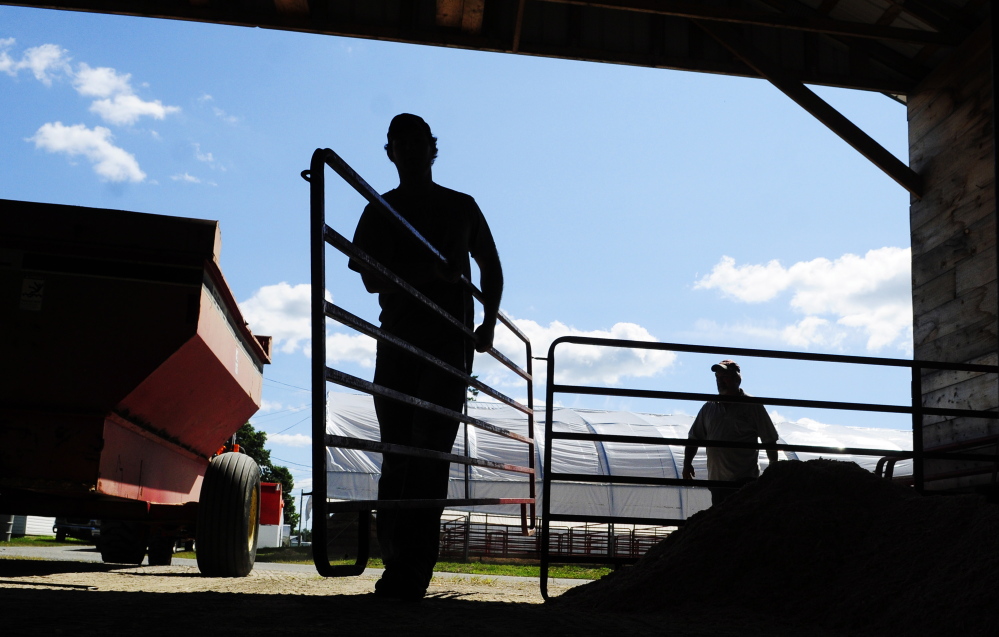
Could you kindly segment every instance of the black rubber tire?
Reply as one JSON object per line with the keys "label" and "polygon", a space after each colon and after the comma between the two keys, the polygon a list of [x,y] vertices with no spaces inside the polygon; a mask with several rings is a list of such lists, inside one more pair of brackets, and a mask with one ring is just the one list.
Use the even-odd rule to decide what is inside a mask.
{"label": "black rubber tire", "polygon": [[62,530],[56,532],[56,541],[59,542],[65,542],[66,538],[66,532]]}
{"label": "black rubber tire", "polygon": [[162,536],[151,538],[149,542],[148,553],[148,564],[151,566],[167,566],[171,565],[174,549],[175,541],[173,537],[167,537]]}
{"label": "black rubber tire", "polygon": [[249,574],[255,562],[259,525],[260,487],[260,471],[255,461],[246,454],[229,452],[215,457],[211,461],[204,478],[199,502],[196,533],[197,561],[200,572],[208,577],[243,577]]}
{"label": "black rubber tire", "polygon": [[101,534],[98,545],[104,563],[115,563],[136,565],[141,564],[145,555],[148,532],[148,526],[135,522],[110,520],[102,521],[101,528]]}

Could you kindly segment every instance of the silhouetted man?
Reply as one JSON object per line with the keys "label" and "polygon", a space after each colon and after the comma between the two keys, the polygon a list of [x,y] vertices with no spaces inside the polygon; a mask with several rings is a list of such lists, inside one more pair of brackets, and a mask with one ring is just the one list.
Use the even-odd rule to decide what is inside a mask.
{"label": "silhouetted man", "polygon": [[[470,254],[480,269],[480,285],[484,298],[484,319],[471,342],[459,329],[391,282],[353,260],[349,267],[360,272],[367,291],[379,294],[381,328],[453,366],[470,374],[475,350],[483,352],[491,348],[503,284],[501,265],[489,227],[473,198],[433,183],[431,167],[437,155],[437,140],[423,119],[411,114],[400,114],[391,121],[385,150],[398,171],[400,185],[382,197],[447,259],[451,269],[440,268],[438,259],[413,239],[411,234],[373,205],[366,206],[354,235],[354,243],[471,330],[473,326],[473,299],[459,281],[459,274],[470,277]],[[376,585],[375,595],[404,599],[420,599],[425,595],[439,552],[440,507],[403,510],[380,510],[377,517],[377,534],[386,571]],[[378,342],[374,383],[460,413],[465,400],[466,382],[388,343]],[[459,421],[375,395],[374,400],[382,441],[450,453],[458,430]],[[449,462],[385,454],[377,497],[382,500],[445,499],[448,491]]]}
{"label": "silhouetted man", "polygon": [[[763,405],[717,401],[711,401],[702,406],[691,427],[688,437],[691,441],[718,441],[756,443],[758,437],[764,444],[778,441],[778,434],[771,419]],[[707,459],[708,479],[744,483],[758,478],[760,474],[757,449],[707,447]],[[749,396],[741,388],[741,371],[739,365],[730,359],[712,366],[719,394]],[[692,462],[698,450],[698,445],[688,445],[685,450],[682,478],[693,480],[695,473]],[[710,488],[713,505],[719,504],[735,490],[731,488]],[[778,461],[777,450],[767,448],[766,452],[771,465]]]}

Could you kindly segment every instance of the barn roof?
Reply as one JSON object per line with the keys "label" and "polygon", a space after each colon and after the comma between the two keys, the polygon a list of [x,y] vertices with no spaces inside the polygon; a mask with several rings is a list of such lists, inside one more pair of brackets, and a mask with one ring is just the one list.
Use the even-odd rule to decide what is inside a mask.
{"label": "barn roof", "polygon": [[766,78],[775,73],[789,81],[879,91],[902,97],[989,17],[988,0],[403,0],[159,0],[155,2],[128,0],[1,1],[5,4],[200,21],[510,53]]}

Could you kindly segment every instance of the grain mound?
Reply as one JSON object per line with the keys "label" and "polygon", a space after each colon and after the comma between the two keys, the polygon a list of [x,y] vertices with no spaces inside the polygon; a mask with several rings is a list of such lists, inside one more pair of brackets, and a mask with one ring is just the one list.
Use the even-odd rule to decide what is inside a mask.
{"label": "grain mound", "polygon": [[720,505],[691,517],[687,525],[650,550],[636,566],[622,569],[594,583],[573,589],[551,602],[556,605],[617,612],[665,614],[678,612],[745,611],[748,615],[770,614],[782,622],[821,626],[847,631],[918,635],[999,635],[999,507],[977,496],[920,496],[912,490],[879,479],[853,463],[825,460],[781,462],[767,469],[758,481],[746,486]]}

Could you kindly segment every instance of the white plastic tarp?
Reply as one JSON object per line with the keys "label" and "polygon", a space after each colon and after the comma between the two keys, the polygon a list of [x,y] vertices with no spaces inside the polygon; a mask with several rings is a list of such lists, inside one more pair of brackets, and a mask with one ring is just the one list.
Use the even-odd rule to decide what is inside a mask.
{"label": "white plastic tarp", "polygon": [[[556,482],[552,486],[552,513],[652,518],[683,519],[711,505],[707,489],[640,485]],[[682,467],[683,446],[557,440],[552,453],[553,471],[563,473],[679,478]],[[685,439],[694,417],[683,415],[658,415],[627,412],[558,408],[553,410],[554,428],[559,431]],[[801,421],[775,423],[783,443],[836,447],[858,447],[899,450],[911,448],[911,433],[906,431],[858,428]],[[336,499],[377,499],[377,484],[381,463],[381,454],[338,448],[327,449],[328,497]],[[378,427],[371,396],[339,393],[328,394],[327,433],[370,440],[379,440]],[[470,498],[528,497],[528,482],[525,474],[471,466],[468,493]],[[527,444],[469,426],[467,430],[469,455],[482,459],[523,466],[528,466]],[[498,403],[470,402],[468,408],[470,416],[523,435],[528,435],[527,417],[517,410]],[[544,409],[538,408],[535,424],[538,513],[541,509],[542,460],[544,456]],[[451,464],[449,498],[465,498],[465,465]],[[798,460],[823,456],[855,461],[872,471],[878,457],[797,453]],[[707,478],[705,451],[701,448],[693,464],[698,478]],[[519,505],[476,508],[481,511],[518,514]],[[464,454],[464,430],[459,430],[453,453]],[[911,462],[896,464],[895,475],[911,474]],[[766,455],[760,452],[761,469],[767,465]]]}

